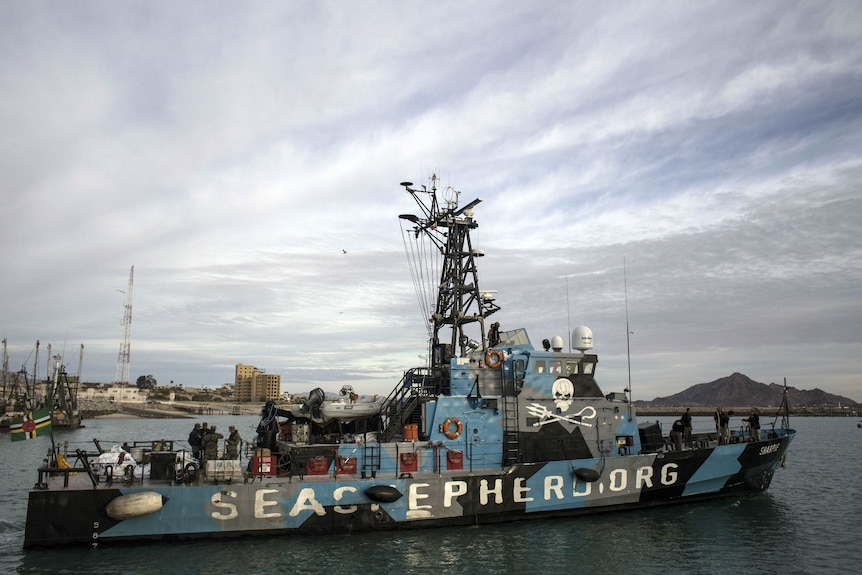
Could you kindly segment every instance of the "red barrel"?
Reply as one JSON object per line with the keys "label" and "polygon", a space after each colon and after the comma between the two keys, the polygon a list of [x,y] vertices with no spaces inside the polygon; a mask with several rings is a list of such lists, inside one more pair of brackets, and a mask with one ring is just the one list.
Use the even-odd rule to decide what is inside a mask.
{"label": "red barrel", "polygon": [[418,424],[406,424],[403,429],[403,439],[405,442],[418,440]]}

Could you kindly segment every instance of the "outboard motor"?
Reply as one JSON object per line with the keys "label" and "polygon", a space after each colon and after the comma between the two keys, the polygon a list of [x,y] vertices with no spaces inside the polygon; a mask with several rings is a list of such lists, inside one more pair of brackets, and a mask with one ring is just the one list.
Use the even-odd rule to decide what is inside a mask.
{"label": "outboard motor", "polygon": [[263,448],[275,449],[278,430],[278,422],[276,417],[278,410],[274,402],[270,400],[261,408],[261,419],[257,428],[256,447]]}
{"label": "outboard motor", "polygon": [[320,417],[319,409],[325,399],[325,392],[320,388],[315,388],[310,392],[306,401],[300,410],[304,413],[311,412],[314,417]]}

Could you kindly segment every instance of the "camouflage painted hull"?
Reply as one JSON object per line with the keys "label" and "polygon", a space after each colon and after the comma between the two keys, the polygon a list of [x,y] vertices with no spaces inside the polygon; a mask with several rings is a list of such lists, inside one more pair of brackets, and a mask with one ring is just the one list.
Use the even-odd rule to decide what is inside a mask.
{"label": "camouflage painted hull", "polygon": [[[129,541],[193,539],[230,536],[323,534],[481,524],[612,511],[755,493],[767,488],[795,433],[790,431],[775,438],[753,443],[739,443],[685,451],[615,456],[602,459],[555,461],[488,470],[399,473],[381,473],[365,478],[328,469],[326,475],[298,477],[257,477],[231,483],[179,485],[145,481],[132,487],[85,486],[64,488],[54,485],[30,491],[25,540],[25,547]],[[112,500],[147,491],[160,495],[163,503],[157,510],[121,520],[113,519],[105,512]],[[595,481],[580,479],[579,469],[595,469],[599,474]],[[80,473],[70,479],[70,483],[84,480]],[[383,487],[383,494],[374,492],[373,487]]]}

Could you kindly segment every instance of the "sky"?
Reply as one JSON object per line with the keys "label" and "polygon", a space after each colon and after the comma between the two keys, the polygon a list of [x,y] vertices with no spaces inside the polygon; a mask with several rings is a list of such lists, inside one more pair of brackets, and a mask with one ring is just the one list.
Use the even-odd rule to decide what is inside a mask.
{"label": "sky", "polygon": [[47,346],[86,381],[116,380],[130,270],[134,266],[129,379],[148,374],[162,384],[214,387],[233,382],[235,365],[242,362],[281,375],[283,392],[303,394],[318,386],[332,393],[349,383],[361,394],[388,393],[408,368],[424,365],[428,336],[411,277],[398,215],[420,213],[399,182],[428,183],[432,174],[459,192],[462,205],[478,197],[474,245],[486,253],[479,263],[481,288],[496,291],[501,330],[526,327],[534,344],[583,324],[593,329],[598,378],[605,392],[622,390],[631,378],[634,399],[653,399],[739,372],[760,382],[823,390],[862,402],[862,8],[859,2],[402,2],[121,2],[4,0],[0,5],[0,337],[7,339],[10,370],[47,371]]}

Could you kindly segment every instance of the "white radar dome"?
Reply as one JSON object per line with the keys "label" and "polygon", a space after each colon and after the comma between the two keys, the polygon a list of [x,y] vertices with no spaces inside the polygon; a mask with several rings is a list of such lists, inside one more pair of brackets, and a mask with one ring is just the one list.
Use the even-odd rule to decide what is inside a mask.
{"label": "white radar dome", "polygon": [[582,351],[585,351],[593,348],[593,335],[591,329],[585,326],[577,326],[572,333],[572,348]]}
{"label": "white radar dome", "polygon": [[558,352],[562,351],[563,347],[563,338],[560,336],[553,336],[551,340],[551,347],[553,351]]}

